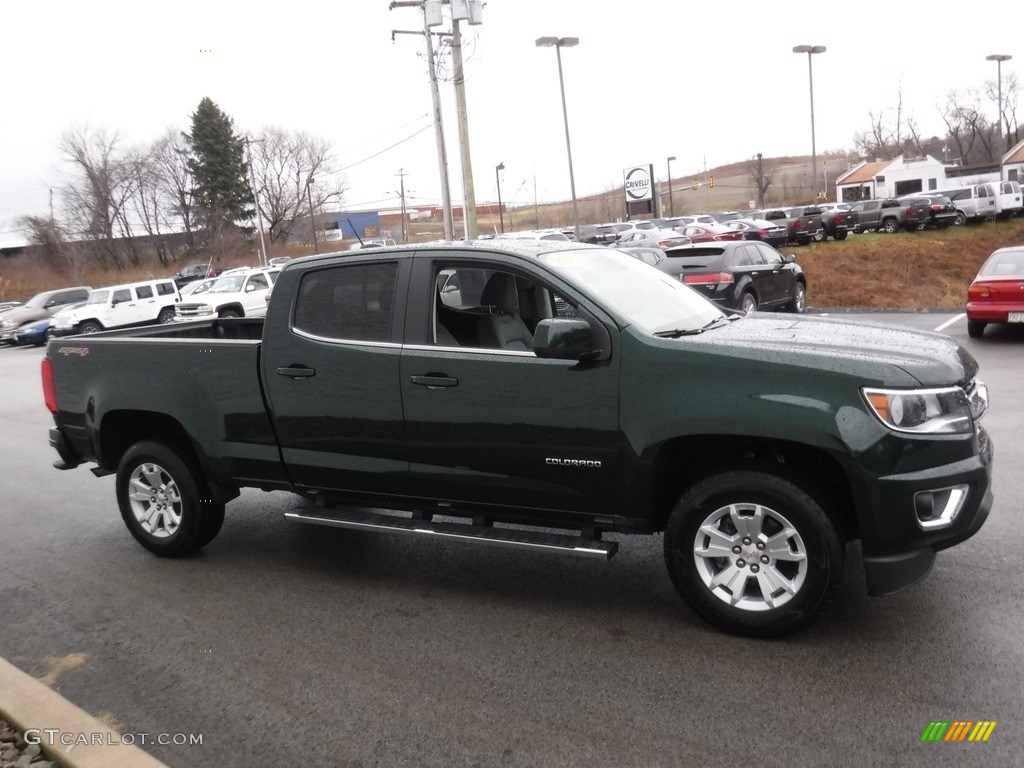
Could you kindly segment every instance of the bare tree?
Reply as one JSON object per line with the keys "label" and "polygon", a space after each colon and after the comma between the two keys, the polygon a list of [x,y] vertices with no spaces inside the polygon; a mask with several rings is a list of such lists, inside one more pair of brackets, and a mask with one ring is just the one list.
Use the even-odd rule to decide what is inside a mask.
{"label": "bare tree", "polygon": [[76,258],[75,249],[67,241],[64,234],[54,220],[48,217],[30,215],[21,217],[17,221],[18,227],[27,233],[29,242],[39,247],[47,264],[52,267],[59,270],[68,269],[77,274],[81,272],[81,266]]}
{"label": "bare tree", "polygon": [[[336,163],[329,141],[303,133],[294,134],[278,127],[264,127],[257,138],[249,142],[258,204],[269,231],[269,238],[272,243],[288,240],[297,221],[309,216],[309,199],[316,211],[328,202],[341,200],[347,188],[344,180],[337,177]],[[314,181],[307,192],[307,182],[311,177]]]}
{"label": "bare tree", "polygon": [[155,142],[150,151],[150,155],[156,180],[158,205],[168,229],[181,230],[184,236],[186,253],[190,256],[195,254],[197,246],[196,240],[197,222],[194,203],[195,185],[187,164],[188,152],[185,140],[179,130],[170,127],[161,138]]}
{"label": "bare tree", "polygon": [[[59,143],[59,150],[70,164],[72,170],[64,185],[63,194],[69,224],[72,232],[90,240],[101,267],[111,265],[119,269],[124,267],[124,244],[118,241],[119,236],[130,237],[131,232],[126,215],[126,206],[134,190],[134,182],[129,165],[122,158],[117,134],[108,135],[105,128],[92,132],[87,127],[70,129],[63,134]],[[129,249],[129,257],[136,261],[138,255]]]}
{"label": "bare tree", "polygon": [[776,169],[766,169],[764,166],[762,156],[759,154],[751,159],[748,168],[748,177],[753,187],[757,194],[758,206],[762,210],[765,206],[765,197],[774,180]]}

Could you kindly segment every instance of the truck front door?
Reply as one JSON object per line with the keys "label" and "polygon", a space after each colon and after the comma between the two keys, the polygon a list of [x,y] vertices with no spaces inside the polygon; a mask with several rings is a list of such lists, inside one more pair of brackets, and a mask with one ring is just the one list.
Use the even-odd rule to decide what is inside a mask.
{"label": "truck front door", "polygon": [[410,493],[446,504],[512,508],[529,517],[531,509],[557,510],[571,514],[622,514],[620,491],[628,483],[623,461],[627,446],[619,430],[619,357],[592,364],[538,358],[531,349],[533,332],[540,319],[556,316],[578,316],[588,320],[598,335],[614,346],[618,337],[614,326],[548,286],[540,276],[496,262],[420,259],[416,263],[411,286],[406,341],[401,364],[401,383],[410,461]]}

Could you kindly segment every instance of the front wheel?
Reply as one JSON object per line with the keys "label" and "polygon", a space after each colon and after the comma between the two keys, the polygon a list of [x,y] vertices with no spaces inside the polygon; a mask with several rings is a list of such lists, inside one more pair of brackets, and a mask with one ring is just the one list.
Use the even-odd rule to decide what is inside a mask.
{"label": "front wheel", "polygon": [[170,307],[166,307],[159,312],[157,319],[158,324],[168,324],[174,321],[175,317],[175,310]]}
{"label": "front wheel", "polygon": [[227,309],[219,312],[219,317],[227,319],[232,318],[238,318],[243,315],[237,310],[233,309]]}
{"label": "front wheel", "polygon": [[224,505],[214,501],[206,480],[185,452],[156,441],[141,441],[130,447],[119,463],[116,478],[116,492],[121,515],[134,538],[150,552],[163,557],[180,557],[194,553],[211,541],[219,531],[224,519]]}
{"label": "front wheel", "polygon": [[955,226],[962,226],[966,224],[967,218],[963,211],[958,211],[956,217],[953,222]]}
{"label": "front wheel", "polygon": [[794,285],[793,294],[793,298],[790,303],[786,306],[787,310],[794,313],[800,314],[804,312],[806,305],[806,287],[802,282],[798,282]]}
{"label": "front wheel", "polygon": [[848,231],[839,231],[834,235],[834,239],[840,241],[847,239],[848,235]]}
{"label": "front wheel", "polygon": [[97,333],[103,330],[102,326],[98,323],[94,321],[85,321],[78,326],[78,334],[92,334]]}
{"label": "front wheel", "polygon": [[731,633],[760,637],[776,637],[791,634],[812,622],[833,601],[841,582],[845,552],[835,526],[813,496],[802,485],[766,470],[734,470],[712,475],[692,486],[677,502],[668,521],[664,539],[666,565],[675,588],[691,609],[705,620]]}

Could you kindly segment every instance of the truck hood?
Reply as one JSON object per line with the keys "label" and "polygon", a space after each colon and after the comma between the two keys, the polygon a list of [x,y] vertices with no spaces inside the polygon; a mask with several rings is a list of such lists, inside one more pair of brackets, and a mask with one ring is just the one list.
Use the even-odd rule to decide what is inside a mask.
{"label": "truck hood", "polygon": [[835,318],[779,316],[758,313],[732,322],[728,325],[688,339],[703,345],[728,348],[730,355],[742,350],[765,361],[784,359],[819,368],[839,370],[855,370],[867,363],[878,369],[880,378],[895,386],[901,376],[884,375],[883,367],[897,368],[922,386],[933,387],[966,384],[978,371],[978,363],[962,346],[940,333],[910,330],[874,322],[850,322]]}

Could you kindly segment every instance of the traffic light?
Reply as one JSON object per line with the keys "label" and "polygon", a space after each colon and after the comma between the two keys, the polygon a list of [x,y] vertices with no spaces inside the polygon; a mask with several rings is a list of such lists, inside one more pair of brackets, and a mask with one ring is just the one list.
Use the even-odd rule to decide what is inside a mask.
{"label": "traffic light", "polygon": [[709,180],[709,186],[714,188],[715,184],[715,179],[712,175]]}
{"label": "traffic light", "polygon": [[699,187],[699,183],[697,179],[693,179],[692,182],[692,189],[697,190]]}

